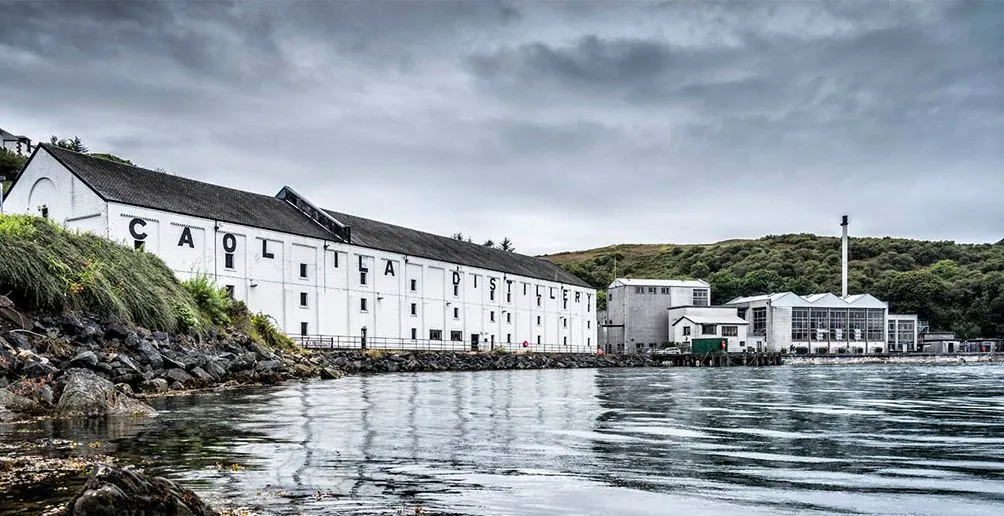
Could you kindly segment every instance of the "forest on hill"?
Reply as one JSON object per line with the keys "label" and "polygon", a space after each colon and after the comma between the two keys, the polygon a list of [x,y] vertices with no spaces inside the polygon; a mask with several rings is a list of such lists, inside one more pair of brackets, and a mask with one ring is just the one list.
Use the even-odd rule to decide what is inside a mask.
{"label": "forest on hill", "polygon": [[[791,291],[801,295],[820,292],[840,293],[840,239],[809,234],[770,235],[756,240],[734,240],[705,245],[622,245],[544,256],[603,291],[617,277],[672,279],[698,278],[708,281],[712,287],[712,304],[720,304],[739,296]],[[952,330],[963,338],[1004,336],[1004,240],[993,244],[959,244],[949,241],[923,241],[886,237],[882,238],[852,238],[849,247],[849,293],[869,293],[889,303],[891,313],[918,314],[921,319],[929,321],[932,330]],[[600,293],[600,308],[605,307],[605,292]]]}

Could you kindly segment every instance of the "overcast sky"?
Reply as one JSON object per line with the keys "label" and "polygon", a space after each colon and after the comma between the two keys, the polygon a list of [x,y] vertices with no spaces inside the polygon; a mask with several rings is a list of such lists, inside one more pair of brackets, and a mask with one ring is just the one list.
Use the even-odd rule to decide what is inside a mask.
{"label": "overcast sky", "polygon": [[851,233],[994,243],[1004,237],[1004,2],[837,2],[541,3],[240,2],[236,3],[76,2],[68,4],[0,0],[0,128],[37,139],[78,134],[93,151],[115,153],[144,166],[269,195],[287,183],[323,207],[447,235],[459,230],[478,239],[511,237],[521,253],[544,253],[622,243],[695,243],[794,232],[837,234],[840,214],[852,215]]}

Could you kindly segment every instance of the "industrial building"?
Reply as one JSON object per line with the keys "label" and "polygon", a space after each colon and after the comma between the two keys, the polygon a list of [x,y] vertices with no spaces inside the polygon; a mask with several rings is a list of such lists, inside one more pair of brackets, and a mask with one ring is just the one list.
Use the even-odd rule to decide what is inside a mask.
{"label": "industrial building", "polygon": [[885,351],[890,341],[886,333],[891,323],[895,323],[896,333],[892,336],[898,351],[901,344],[916,343],[916,316],[889,315],[887,304],[868,294],[840,297],[829,293],[800,296],[790,292],[786,292],[733,299],[723,305],[735,309],[739,317],[749,322],[748,345],[758,351],[798,351],[802,348],[810,353],[873,353]]}
{"label": "industrial building", "polygon": [[617,278],[609,286],[607,292],[607,310],[599,315],[600,327],[600,345],[607,353],[634,353],[657,348],[669,340],[669,325],[667,321],[667,310],[672,307],[687,306],[701,306],[706,307],[710,305],[710,284],[700,280],[665,280]]}
{"label": "industrial building", "polygon": [[744,352],[748,350],[746,345],[748,322],[738,317],[734,308],[727,307],[693,306],[685,306],[668,308],[668,341],[685,349],[690,348],[690,344],[696,339],[717,339],[722,345],[718,350],[729,352]]}
{"label": "industrial building", "polygon": [[122,164],[41,143],[5,197],[5,211],[40,215],[75,230],[91,232],[159,256],[182,280],[204,273],[254,310],[270,314],[287,333],[305,337],[326,336],[338,344],[358,345],[365,333],[372,346],[425,349],[483,349],[494,348],[578,352],[595,352],[595,290],[577,277],[548,261],[320,208],[289,187],[283,187],[275,197],[242,191]]}

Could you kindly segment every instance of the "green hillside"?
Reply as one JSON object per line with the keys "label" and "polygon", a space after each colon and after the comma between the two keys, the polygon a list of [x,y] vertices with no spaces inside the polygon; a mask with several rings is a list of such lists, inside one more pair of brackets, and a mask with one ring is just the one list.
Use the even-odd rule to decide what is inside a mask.
{"label": "green hillside", "polygon": [[[616,276],[622,277],[670,279],[679,278],[697,278],[709,281],[712,286],[712,302],[718,304],[738,296],[787,291],[803,294],[819,292],[840,293],[840,239],[807,234],[766,236],[756,240],[734,240],[705,245],[623,245],[545,256],[599,289],[605,289]],[[987,337],[1004,335],[1004,243],[970,245],[944,241],[920,241],[887,237],[883,238],[852,238],[850,246],[849,289],[851,293],[870,293],[888,302],[893,313],[915,313],[930,323],[932,329],[954,330],[962,337]],[[601,309],[606,295],[600,295]]]}

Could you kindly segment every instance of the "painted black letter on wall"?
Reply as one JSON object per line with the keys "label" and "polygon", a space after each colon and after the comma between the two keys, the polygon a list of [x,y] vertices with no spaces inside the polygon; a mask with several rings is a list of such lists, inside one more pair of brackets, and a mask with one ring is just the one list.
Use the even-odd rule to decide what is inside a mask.
{"label": "painted black letter on wall", "polygon": [[454,271],[453,274],[453,285],[457,286],[460,285],[461,280],[461,276],[459,272]]}
{"label": "painted black letter on wall", "polygon": [[137,228],[137,226],[141,227],[145,227],[147,223],[144,219],[134,218],[129,222],[129,231],[132,237],[137,240],[144,240],[148,235],[144,232],[141,233]]}
{"label": "painted black letter on wall", "polygon": [[262,257],[265,258],[270,258],[268,259],[274,258],[274,254],[269,252],[267,244],[269,242],[263,238],[262,243]]}
{"label": "painted black letter on wall", "polygon": [[395,276],[395,273],[392,261],[388,260],[385,269],[385,275],[388,275]]}
{"label": "painted black letter on wall", "polygon": [[490,281],[490,290],[494,292],[496,289],[496,278],[491,278]]}
{"label": "painted black letter on wall", "polygon": [[236,249],[237,243],[236,238],[233,234],[224,234],[222,241],[224,250],[227,253],[234,253]]}
{"label": "painted black letter on wall", "polygon": [[187,245],[191,248],[194,248],[194,243],[190,228],[184,227],[180,238],[177,246],[182,246]]}

